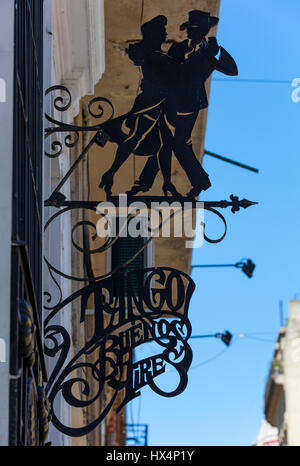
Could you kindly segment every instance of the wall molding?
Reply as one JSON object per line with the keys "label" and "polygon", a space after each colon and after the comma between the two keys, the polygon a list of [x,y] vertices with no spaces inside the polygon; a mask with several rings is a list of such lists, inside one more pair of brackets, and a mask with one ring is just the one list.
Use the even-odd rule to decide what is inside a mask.
{"label": "wall molding", "polygon": [[74,102],[71,114],[73,118],[78,114],[80,99],[86,95],[94,95],[94,88],[100,79],[105,69],[105,42],[104,19],[104,0],[53,0],[53,28],[54,44],[55,66],[55,76],[57,83],[65,85],[72,91]]}

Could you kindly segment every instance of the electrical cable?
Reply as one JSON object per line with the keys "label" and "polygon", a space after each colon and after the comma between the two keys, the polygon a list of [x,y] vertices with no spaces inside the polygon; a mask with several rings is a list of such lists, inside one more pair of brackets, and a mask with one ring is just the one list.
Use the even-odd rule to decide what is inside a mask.
{"label": "electrical cable", "polygon": [[[250,333],[239,333],[236,337],[235,336],[230,344],[230,346],[231,346],[239,340],[243,338],[246,338],[251,339],[255,341],[271,343],[275,344],[275,340],[269,340],[258,337],[255,337],[255,335],[275,335],[276,337],[277,333],[275,332],[252,332]],[[225,347],[224,349],[213,356],[203,361],[196,365],[191,367],[190,370],[195,369],[201,366],[213,361],[223,355],[229,348],[230,347]],[[160,353],[156,353],[152,348],[151,351],[153,355],[158,354]],[[174,370],[170,369],[165,372],[171,372]]]}
{"label": "electrical cable", "polygon": [[249,335],[276,335],[279,333],[276,331],[269,332],[271,331],[267,332],[250,332],[244,333],[244,332],[241,334],[246,335],[248,336]]}
{"label": "electrical cable", "polygon": [[251,336],[244,334],[242,334],[240,338],[246,338],[267,343],[273,343],[274,345],[275,341],[276,340],[264,339],[259,337]]}
{"label": "electrical cable", "polygon": [[[261,342],[275,343],[275,340],[269,340],[258,337],[255,337],[255,335],[276,335],[276,332],[253,332],[249,333],[241,333],[234,337],[230,345],[231,346],[243,338],[246,338]],[[216,360],[226,353],[229,349],[229,346],[217,353],[211,357],[205,360],[198,363],[190,368],[190,370],[194,370]],[[141,403],[142,401],[140,396],[138,408],[137,421],[138,426],[140,422],[141,412]],[[133,413],[132,403],[130,404],[131,410],[131,417],[133,426],[134,436],[136,438],[136,434]],[[176,372],[174,369],[170,369],[165,372]],[[152,353],[156,353],[152,348],[151,351]]]}
{"label": "electrical cable", "polygon": [[[275,340],[268,340],[253,336],[251,335],[262,334],[275,334],[275,332],[254,332],[250,333],[241,333],[235,337],[232,341],[230,345],[231,346],[239,340],[243,338],[243,337],[251,339],[257,341],[262,342],[275,343]],[[191,367],[190,370],[195,369],[201,366],[213,361],[223,355],[229,348],[228,346],[221,351],[216,354],[210,358],[199,363],[194,366]]]}
{"label": "electrical cable", "polygon": [[235,83],[233,82],[250,83],[256,83],[275,84],[291,84],[292,80],[279,80],[265,79],[261,79],[241,78],[233,79],[227,78],[212,78],[212,81],[221,82],[230,82]]}
{"label": "electrical cable", "polygon": [[[225,347],[224,349],[213,356],[206,360],[202,361],[194,366],[193,366],[189,369],[192,370],[204,365],[205,365],[208,363],[213,361],[218,358],[224,354],[228,351],[229,347]],[[232,341],[230,345],[231,347],[239,338],[237,335]]]}

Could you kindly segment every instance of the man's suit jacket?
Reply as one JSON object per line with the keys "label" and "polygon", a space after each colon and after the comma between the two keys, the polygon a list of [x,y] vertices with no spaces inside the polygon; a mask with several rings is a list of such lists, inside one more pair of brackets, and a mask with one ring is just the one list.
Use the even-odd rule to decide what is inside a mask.
{"label": "man's suit jacket", "polygon": [[192,51],[189,47],[189,40],[181,42],[175,42],[168,51],[168,55],[177,61],[181,63],[179,76],[175,76],[172,92],[169,93],[170,99],[172,99],[177,111],[181,113],[195,112],[208,107],[208,100],[205,87],[205,83],[214,70],[220,71],[224,74],[234,76],[238,74],[238,70],[235,61],[226,50],[220,47],[220,56],[218,60],[209,52],[209,48],[206,41],[203,41],[198,50]]}

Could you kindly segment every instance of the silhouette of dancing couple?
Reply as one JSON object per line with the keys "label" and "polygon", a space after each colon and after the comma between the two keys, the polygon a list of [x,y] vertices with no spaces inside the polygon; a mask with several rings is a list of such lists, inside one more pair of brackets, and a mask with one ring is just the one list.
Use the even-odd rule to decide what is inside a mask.
{"label": "silhouette of dancing couple", "polygon": [[163,191],[165,195],[182,197],[171,182],[171,163],[173,153],[190,181],[192,188],[187,194],[188,198],[195,199],[202,190],[207,190],[211,185],[208,175],[202,167],[193,150],[191,134],[200,110],[208,106],[205,83],[214,70],[233,76],[239,74],[234,59],[217,43],[215,36],[205,39],[211,28],[219,22],[218,18],[199,10],[194,10],[189,13],[189,20],[181,25],[179,29],[187,31],[187,39],[182,42],[174,42],[166,54],[161,49],[167,38],[167,17],[160,15],[141,25],[142,40],[129,46],[127,50],[128,55],[135,65],[141,67],[143,78],[141,84],[141,93],[137,96],[132,109],[126,114],[111,120],[103,125],[102,129],[108,134],[110,141],[118,144],[115,159],[110,169],[103,175],[99,186],[110,196],[115,174],[131,154],[148,156],[147,162],[139,178],[127,194],[132,195],[150,190],[160,169],[163,176]]}

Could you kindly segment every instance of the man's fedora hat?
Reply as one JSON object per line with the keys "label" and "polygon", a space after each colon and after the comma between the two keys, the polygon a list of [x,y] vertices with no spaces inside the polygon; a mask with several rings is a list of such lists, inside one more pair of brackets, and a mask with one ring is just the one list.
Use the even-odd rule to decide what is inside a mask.
{"label": "man's fedora hat", "polygon": [[149,21],[145,23],[141,26],[141,30],[142,34],[156,30],[166,26],[167,22],[167,18],[165,16],[161,15],[155,17]]}
{"label": "man's fedora hat", "polygon": [[219,18],[210,15],[210,13],[202,11],[203,10],[193,10],[189,12],[189,20],[180,26],[180,30],[183,30],[190,26],[200,27],[207,24],[211,27],[215,26],[219,21]]}

